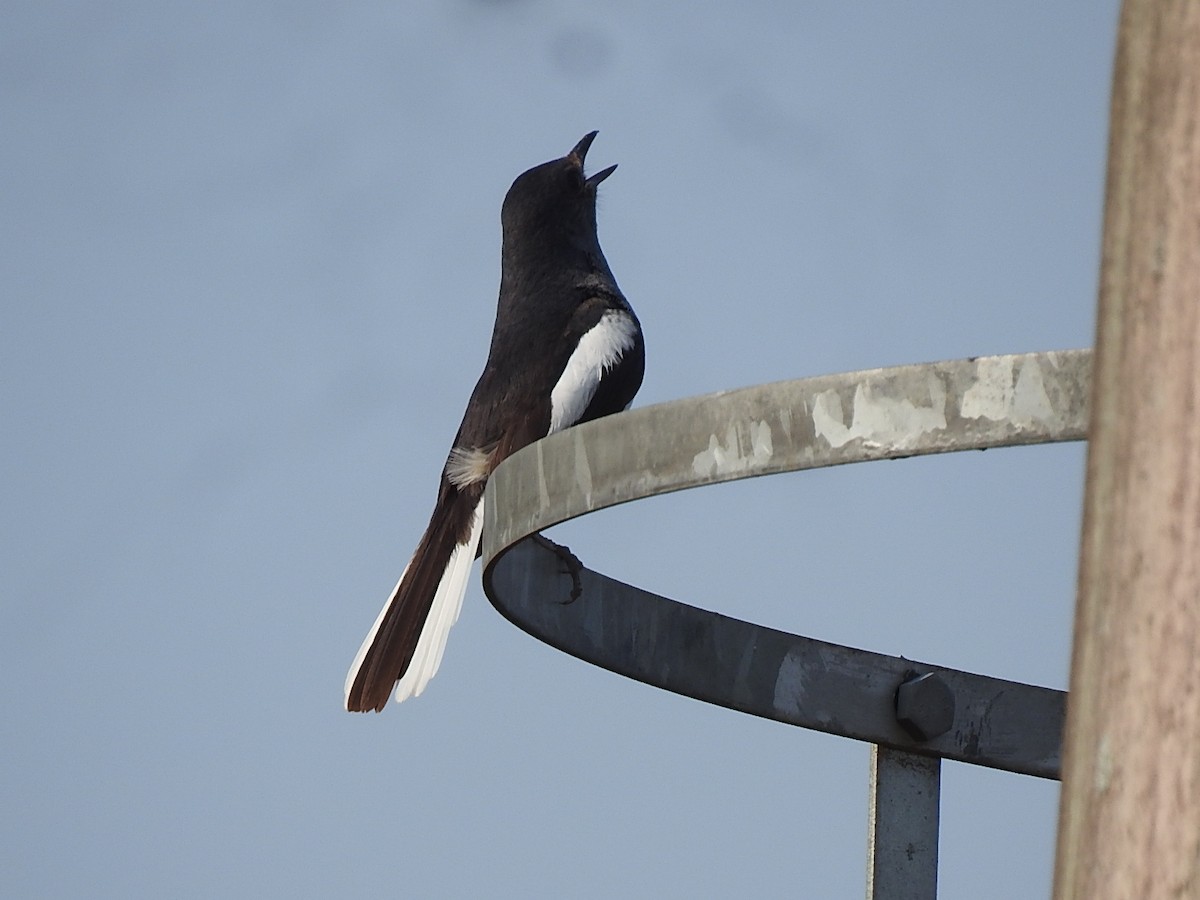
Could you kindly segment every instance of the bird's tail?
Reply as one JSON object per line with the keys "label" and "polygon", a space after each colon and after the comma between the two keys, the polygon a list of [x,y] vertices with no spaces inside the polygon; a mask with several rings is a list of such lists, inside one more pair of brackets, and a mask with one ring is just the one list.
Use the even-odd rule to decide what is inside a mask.
{"label": "bird's tail", "polygon": [[443,482],[435,511],[413,557],[355,657],[345,682],[345,704],[348,711],[383,710],[394,685],[396,702],[419,695],[439,668],[450,627],[456,622],[480,538],[483,508],[482,490],[462,490]]}

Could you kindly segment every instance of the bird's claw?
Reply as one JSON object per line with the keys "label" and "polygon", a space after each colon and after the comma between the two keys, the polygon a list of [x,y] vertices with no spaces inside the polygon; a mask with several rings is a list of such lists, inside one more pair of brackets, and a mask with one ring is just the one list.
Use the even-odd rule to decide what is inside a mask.
{"label": "bird's claw", "polygon": [[568,605],[576,601],[582,594],[582,586],[580,574],[584,567],[580,560],[568,547],[558,544],[540,534],[532,535],[534,540],[557,556],[562,565],[559,573],[571,575],[572,587],[569,599],[556,601],[564,605]]}

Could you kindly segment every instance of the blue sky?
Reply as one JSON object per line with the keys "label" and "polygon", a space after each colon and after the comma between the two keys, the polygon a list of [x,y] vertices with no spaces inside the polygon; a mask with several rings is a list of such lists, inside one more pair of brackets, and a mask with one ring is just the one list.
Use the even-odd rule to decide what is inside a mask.
{"label": "blue sky", "polygon": [[[591,166],[621,165],[601,189],[600,236],[611,266],[645,326],[648,366],[639,404],[805,375],[967,356],[1086,346],[1092,344],[1115,4],[660,4],[458,0],[409,4],[43,3],[11,6],[0,36],[0,230],[3,501],[0,505],[0,628],[3,893],[14,896],[734,896],[860,897],[866,834],[867,747],[663,695],[558,654],[511,627],[485,602],[476,572],[440,672],[422,697],[374,717],[341,711],[343,673],[425,525],[443,458],[486,354],[499,278],[499,205],[513,177],[599,129]],[[555,530],[592,567],[684,601],[823,639],[1057,688],[1066,685],[1084,455],[1080,444],[863,465],[738,483],[628,505]],[[942,896],[981,899],[1048,895],[1058,788],[1049,782],[948,764],[943,773]]]}

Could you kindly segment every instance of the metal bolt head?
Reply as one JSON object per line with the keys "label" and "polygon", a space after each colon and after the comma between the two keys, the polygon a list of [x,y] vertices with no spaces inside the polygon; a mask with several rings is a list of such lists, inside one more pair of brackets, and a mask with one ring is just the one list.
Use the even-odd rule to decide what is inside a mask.
{"label": "metal bolt head", "polygon": [[899,685],[896,694],[896,717],[899,724],[917,741],[929,741],[949,731],[954,722],[955,702],[953,692],[937,672],[930,672],[910,678]]}

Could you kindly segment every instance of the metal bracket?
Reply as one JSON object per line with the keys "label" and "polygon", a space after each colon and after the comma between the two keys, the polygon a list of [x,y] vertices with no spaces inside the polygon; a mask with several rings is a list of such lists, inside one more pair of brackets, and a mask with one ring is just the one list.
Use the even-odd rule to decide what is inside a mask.
{"label": "metal bracket", "polygon": [[652,685],[726,707],[922,756],[948,759],[1047,778],[1059,779],[1065,694],[1060,691],[972,674],[794,635],[691,607],[572,564],[550,542],[525,540],[543,529],[606,507],[672,491],[746,478],[855,462],[1008,446],[1082,440],[1086,435],[1092,351],[1077,350],[968,359],[817,377],[735,390],[648,407],[567,429],[513,454],[492,475],[487,489],[483,546],[485,592],[498,611],[531,635],[572,655]]}

